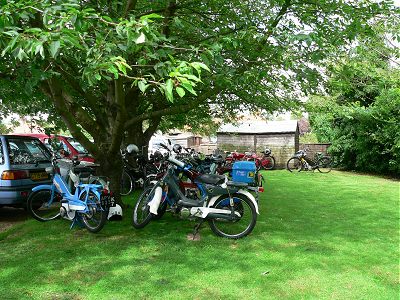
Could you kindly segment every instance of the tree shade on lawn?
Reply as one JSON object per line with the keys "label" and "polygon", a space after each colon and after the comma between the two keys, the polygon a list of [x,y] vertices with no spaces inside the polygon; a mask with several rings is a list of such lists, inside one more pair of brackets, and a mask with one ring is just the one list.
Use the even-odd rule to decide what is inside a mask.
{"label": "tree shade on lawn", "polygon": [[[4,299],[38,299],[49,298],[88,299],[113,297],[117,299],[149,298],[170,299],[213,299],[217,298],[236,299],[290,299],[294,298],[337,299],[397,299],[398,294],[399,254],[399,182],[377,177],[335,171],[325,174],[308,172],[292,173],[283,170],[265,172],[265,190],[260,199],[260,212],[254,232],[243,239],[235,241],[215,236],[207,226],[202,226],[200,242],[187,241],[187,234],[193,231],[194,222],[174,219],[167,212],[161,220],[152,222],[142,230],[133,229],[131,225],[131,210],[124,211],[125,218],[120,222],[108,222],[100,233],[92,234],[83,229],[69,230],[69,222],[60,220],[43,223],[31,219],[0,234],[0,293]],[[132,206],[138,195],[123,199]]]}

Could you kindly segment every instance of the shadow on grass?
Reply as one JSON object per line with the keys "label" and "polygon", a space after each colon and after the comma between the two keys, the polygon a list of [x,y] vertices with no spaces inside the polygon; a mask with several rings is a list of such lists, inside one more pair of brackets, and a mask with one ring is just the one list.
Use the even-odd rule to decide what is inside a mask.
{"label": "shadow on grass", "polygon": [[[69,230],[69,222],[64,219],[42,224],[31,219],[15,230],[7,232],[0,241],[0,294],[8,293],[9,298],[101,299],[112,294],[116,299],[149,298],[197,298],[201,299],[214,298],[250,299],[291,297],[296,298],[312,297],[323,298],[336,295],[340,298],[357,298],[366,293],[372,298],[384,296],[388,299],[398,291],[397,266],[398,235],[398,185],[379,185],[373,179],[356,177],[350,182],[347,174],[287,174],[283,172],[266,173],[266,191],[260,198],[260,213],[256,227],[252,234],[246,238],[236,241],[215,237],[206,223],[201,230],[202,240],[194,242],[186,239],[187,234],[192,232],[195,223],[166,215],[162,220],[152,222],[141,231],[131,227],[131,209],[124,212],[124,219],[119,222],[109,222],[99,234],[91,234],[83,229]],[[353,282],[353,289],[344,289],[348,281]]]}

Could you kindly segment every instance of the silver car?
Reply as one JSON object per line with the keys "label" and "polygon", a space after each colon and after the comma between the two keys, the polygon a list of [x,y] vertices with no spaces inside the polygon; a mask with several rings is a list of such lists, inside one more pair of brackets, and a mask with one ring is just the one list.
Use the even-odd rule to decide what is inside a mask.
{"label": "silver car", "polygon": [[49,175],[44,169],[51,166],[51,153],[37,138],[11,135],[0,135],[0,206],[7,206],[24,207],[29,194],[34,186],[42,184],[51,184],[51,179]]}

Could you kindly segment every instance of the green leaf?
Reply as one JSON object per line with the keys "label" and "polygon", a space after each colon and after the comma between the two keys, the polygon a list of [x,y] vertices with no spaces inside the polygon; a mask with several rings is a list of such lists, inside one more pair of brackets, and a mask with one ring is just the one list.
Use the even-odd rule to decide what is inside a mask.
{"label": "green leaf", "polygon": [[197,76],[188,74],[183,74],[180,76],[185,77],[189,79],[197,82],[201,82],[201,81]]}
{"label": "green leaf", "polygon": [[185,83],[182,83],[182,86],[192,94],[196,96],[197,96],[197,94],[194,90],[192,84],[189,82]]}
{"label": "green leaf", "polygon": [[19,34],[18,33],[17,31],[6,31],[2,33],[5,34],[9,36],[13,36],[12,37]]}
{"label": "green leaf", "polygon": [[194,62],[190,64],[197,70],[199,70],[199,68],[207,70],[208,72],[212,72],[211,71],[208,66],[203,63],[199,62]]}
{"label": "green leaf", "polygon": [[172,79],[168,79],[165,85],[167,92],[168,93],[172,94],[172,90],[174,89],[174,81],[173,83]]}
{"label": "green leaf", "polygon": [[116,79],[118,79],[119,75],[118,74],[118,69],[113,66],[111,66],[106,70],[109,72],[113,74]]}
{"label": "green leaf", "polygon": [[25,52],[22,48],[19,48],[18,55],[17,53],[17,58],[21,61],[25,58],[27,58],[28,57]]}
{"label": "green leaf", "polygon": [[100,81],[102,77],[101,76],[100,74],[96,74],[95,77],[98,81]]}
{"label": "green leaf", "polygon": [[36,46],[35,50],[35,54],[36,56],[39,52],[41,56],[43,59],[44,57],[44,52],[43,45],[44,44],[40,43]]}
{"label": "green leaf", "polygon": [[50,43],[50,46],[49,50],[52,58],[55,58],[57,54],[60,47],[60,41],[54,41]]}
{"label": "green leaf", "polygon": [[142,80],[138,82],[138,86],[139,88],[142,92],[143,94],[149,86],[147,83],[146,85],[147,81],[143,80]]}
{"label": "green leaf", "polygon": [[186,93],[184,89],[180,87],[177,87],[176,90],[178,94],[181,98],[184,97],[185,93]]}
{"label": "green leaf", "polygon": [[153,13],[151,14],[140,17],[140,20],[158,19],[160,19],[164,18],[163,16]]}
{"label": "green leaf", "polygon": [[43,31],[39,28],[30,28],[26,30],[25,29],[25,33],[40,33]]}

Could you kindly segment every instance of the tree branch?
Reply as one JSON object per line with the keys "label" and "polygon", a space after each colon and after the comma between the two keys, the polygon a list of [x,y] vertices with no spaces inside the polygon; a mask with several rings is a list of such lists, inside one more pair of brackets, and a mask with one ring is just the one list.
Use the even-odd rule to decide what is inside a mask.
{"label": "tree branch", "polygon": [[289,8],[292,4],[291,0],[285,0],[285,1],[279,12],[277,14],[273,21],[271,22],[265,35],[264,38],[265,43],[267,43],[268,38],[271,36],[275,28],[276,28],[283,17],[288,11]]}
{"label": "tree branch", "polygon": [[[87,101],[91,110],[93,111],[96,116],[95,120],[94,120],[99,127],[104,127],[107,125],[105,119],[101,117],[103,116],[102,112],[99,110],[98,101],[97,97],[96,97],[91,93],[84,90],[83,89],[77,80],[68,72],[61,67],[62,66],[57,65],[58,69],[63,76],[71,87]],[[64,61],[64,63],[70,65],[69,63]]]}
{"label": "tree branch", "polygon": [[115,101],[117,108],[117,113],[115,117],[115,121],[113,125],[112,132],[112,138],[109,153],[112,154],[119,150],[123,135],[124,127],[125,122],[126,118],[125,95],[123,87],[123,81],[121,77],[114,81],[115,87]]}
{"label": "tree branch", "polygon": [[128,15],[131,10],[134,9],[137,3],[137,0],[128,0],[125,7],[124,12],[122,16],[124,18]]}
{"label": "tree branch", "polygon": [[142,121],[167,115],[172,115],[187,112],[196,107],[202,103],[210,97],[217,94],[221,92],[222,89],[218,88],[213,89],[215,90],[211,89],[198,96],[197,100],[191,102],[193,103],[174,106],[144,113],[131,119],[125,123],[125,130],[127,130],[134,124]]}
{"label": "tree branch", "polygon": [[92,154],[96,156],[100,152],[97,146],[91,142],[89,140],[82,132],[82,131],[77,124],[77,120],[71,111],[71,108],[66,104],[63,93],[64,93],[57,79],[53,78],[46,81],[46,84],[42,84],[41,87],[42,91],[52,99],[53,99],[56,109],[68,127],[75,138]]}

